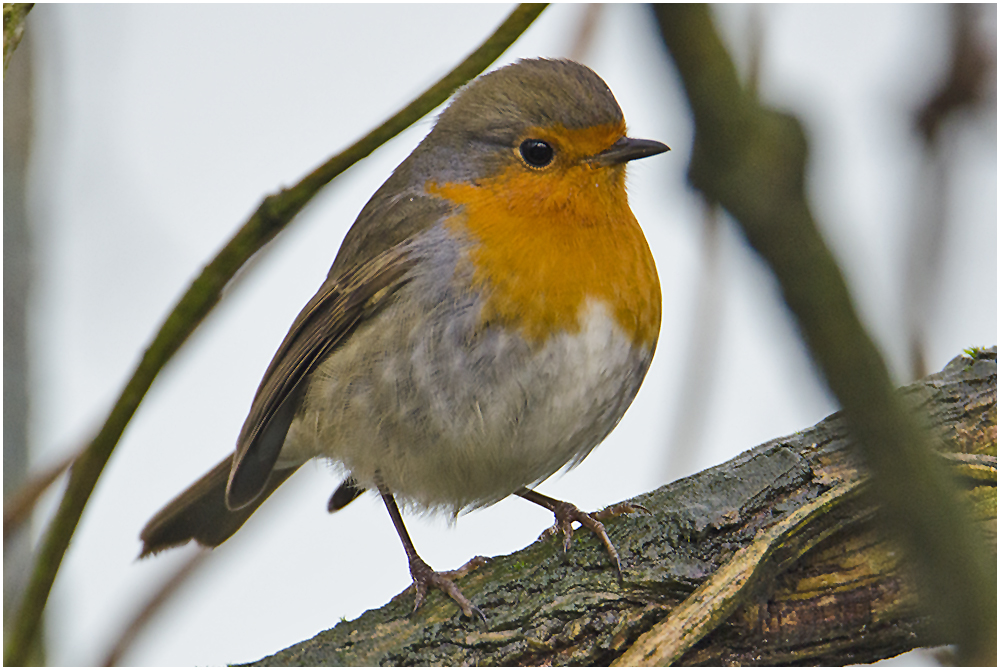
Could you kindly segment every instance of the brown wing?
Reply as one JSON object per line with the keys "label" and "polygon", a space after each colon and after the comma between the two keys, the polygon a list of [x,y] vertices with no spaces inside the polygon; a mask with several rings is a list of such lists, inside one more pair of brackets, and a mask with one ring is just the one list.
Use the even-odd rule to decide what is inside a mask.
{"label": "brown wing", "polygon": [[297,409],[309,375],[364,319],[369,318],[387,304],[395,292],[408,281],[407,272],[414,263],[408,253],[409,244],[403,242],[383,252],[368,262],[327,281],[298,315],[264,375],[238,440],[226,491],[226,504],[232,511],[248,505],[264,490]]}

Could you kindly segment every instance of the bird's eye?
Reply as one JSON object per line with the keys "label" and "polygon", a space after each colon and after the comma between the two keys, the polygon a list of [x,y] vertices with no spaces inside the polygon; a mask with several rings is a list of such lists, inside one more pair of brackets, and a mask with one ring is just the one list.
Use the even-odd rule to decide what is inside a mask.
{"label": "bird's eye", "polygon": [[544,141],[536,139],[527,139],[521,143],[519,148],[520,154],[529,167],[536,168],[543,168],[549,165],[552,161],[554,157],[554,150],[552,146]]}

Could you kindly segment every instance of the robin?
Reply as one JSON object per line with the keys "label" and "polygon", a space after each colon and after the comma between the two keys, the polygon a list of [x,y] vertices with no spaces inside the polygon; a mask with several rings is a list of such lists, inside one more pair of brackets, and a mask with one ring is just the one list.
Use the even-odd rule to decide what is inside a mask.
{"label": "robin", "polygon": [[280,484],[311,458],[326,458],[348,475],[329,501],[330,512],[341,509],[369,488],[380,493],[407,553],[418,608],[431,586],[449,594],[467,616],[483,614],[453,585],[452,573],[434,572],[418,555],[405,528],[395,498],[416,509],[459,514],[516,495],[552,510],[567,548],[575,521],[599,535],[620,577],[620,562],[600,518],[530,489],[565,466],[576,466],[612,431],[634,398],[650,365],[661,322],[661,292],[652,254],[626,199],[625,163],[669,150],[663,143],[627,137],[623,114],[607,84],[589,68],[568,60],[527,59],[482,76],[460,91],[422,142],[370,199],[347,235],[324,283],[296,318],[263,377],[233,453],[155,515],[141,533],[143,556],[193,540],[212,548],[229,538]]}

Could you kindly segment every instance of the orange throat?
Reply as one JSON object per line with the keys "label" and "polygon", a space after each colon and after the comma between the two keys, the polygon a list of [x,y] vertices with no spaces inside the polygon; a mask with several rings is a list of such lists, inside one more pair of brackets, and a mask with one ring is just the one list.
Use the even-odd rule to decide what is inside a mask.
{"label": "orange throat", "polygon": [[428,184],[427,191],[463,206],[446,224],[457,234],[470,237],[476,243],[469,253],[474,284],[487,297],[481,315],[481,324],[505,324],[535,344],[543,344],[553,333],[578,333],[583,310],[589,301],[604,302],[620,328],[636,346],[651,348],[658,337],[661,315],[661,293],[653,257],[626,199],[623,166],[601,167],[580,163],[548,173],[529,172],[515,165],[496,176],[473,183]]}

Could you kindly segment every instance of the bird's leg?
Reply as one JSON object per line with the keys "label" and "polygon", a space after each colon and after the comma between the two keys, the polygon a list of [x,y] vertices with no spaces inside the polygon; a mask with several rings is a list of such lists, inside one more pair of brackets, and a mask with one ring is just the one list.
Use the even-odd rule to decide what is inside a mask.
{"label": "bird's leg", "polygon": [[414,612],[422,604],[430,587],[436,588],[447,594],[458,604],[465,616],[472,618],[475,613],[485,625],[486,619],[482,611],[471,603],[451,580],[463,576],[471,570],[484,564],[486,559],[478,555],[460,569],[448,572],[436,572],[418,555],[405,527],[399,510],[392,494],[380,481],[378,487],[379,491],[406,552],[409,563],[409,567],[415,590]]}
{"label": "bird's leg", "polygon": [[554,499],[527,488],[522,488],[514,492],[518,496],[544,507],[554,513],[557,522],[542,534],[543,539],[559,533],[563,534],[563,549],[568,552],[573,534],[573,522],[578,522],[599,537],[611,559],[619,581],[623,581],[619,554],[608,536],[602,521],[622,514],[648,510],[640,505],[629,503],[621,503],[592,514],[584,512],[573,504]]}

